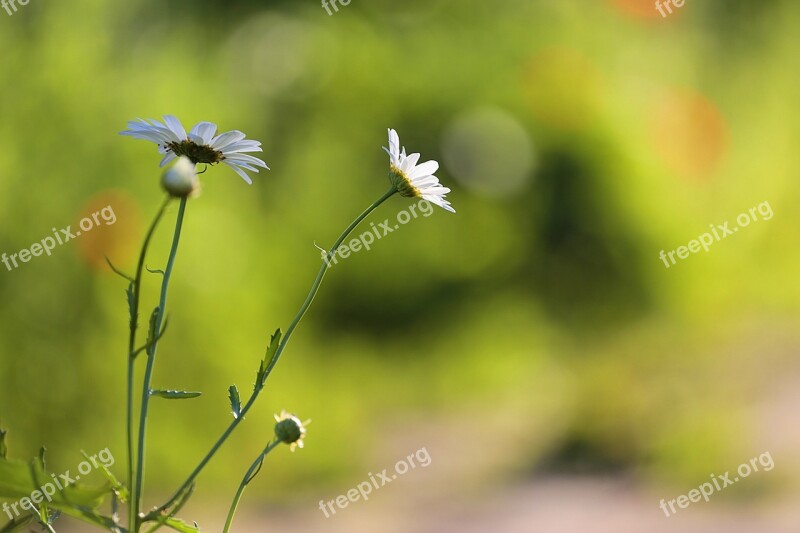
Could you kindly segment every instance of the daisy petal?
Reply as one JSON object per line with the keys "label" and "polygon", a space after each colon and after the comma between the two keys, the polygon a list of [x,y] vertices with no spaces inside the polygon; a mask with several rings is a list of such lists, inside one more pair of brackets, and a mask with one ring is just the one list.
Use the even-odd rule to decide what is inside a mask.
{"label": "daisy petal", "polygon": [[237,162],[245,162],[253,164],[265,168],[269,168],[264,161],[255,157],[246,154],[238,153],[232,155],[226,156],[226,159]]}
{"label": "daisy petal", "polygon": [[434,174],[439,170],[439,163],[432,160],[419,164],[420,154],[416,153],[406,154],[406,149],[401,145],[397,132],[393,129],[389,129],[389,147],[384,149],[390,157],[390,170],[389,177],[394,189],[403,197],[420,197],[437,205],[450,212],[456,212],[444,197],[452,190],[441,185],[439,180]]}
{"label": "daisy petal", "polygon": [[413,179],[417,177],[421,177],[435,174],[439,167],[438,162],[434,161],[428,161],[417,166],[411,171],[410,178]]}
{"label": "daisy petal", "polygon": [[208,145],[211,141],[215,133],[217,128],[215,124],[208,122],[200,122],[193,127],[189,134],[190,139],[199,144]]}
{"label": "daisy petal", "polygon": [[229,145],[222,150],[225,154],[229,153],[244,152],[262,152],[261,143],[257,141],[247,140],[243,140]]}
{"label": "daisy petal", "polygon": [[260,167],[269,169],[266,163],[260,159],[247,154],[244,152],[262,152],[261,143],[255,140],[248,140],[242,131],[232,130],[216,135],[217,129],[216,124],[204,121],[196,124],[188,134],[179,119],[172,115],[163,115],[164,122],[154,119],[141,119],[127,121],[128,129],[119,133],[122,135],[155,143],[159,153],[164,154],[159,166],[164,167],[179,156],[185,156],[195,165],[202,163],[209,165],[223,162],[243,178],[249,185],[253,182],[246,171],[258,173]]}
{"label": "daisy petal", "polygon": [[446,210],[455,213],[456,211],[451,207],[450,203],[443,198],[439,196],[433,195],[423,195],[422,198],[441,207]]}
{"label": "daisy petal", "polygon": [[171,161],[176,158],[176,156],[173,152],[169,151],[162,160],[159,167],[163,167]]}
{"label": "daisy petal", "polygon": [[222,162],[226,164],[239,174],[244,180],[247,184],[252,184],[252,180],[251,179],[244,170],[234,164],[224,161]]}
{"label": "daisy petal", "polygon": [[179,138],[177,139],[183,140],[187,138],[186,132],[184,128],[179,119],[172,115],[165,115],[163,117],[167,127]]}
{"label": "daisy petal", "polygon": [[218,135],[211,142],[211,147],[217,150],[224,152],[226,147],[240,141],[245,138],[245,134],[239,131],[235,130]]}
{"label": "daisy petal", "polygon": [[390,156],[398,157],[400,153],[400,145],[399,136],[395,129],[388,129],[389,139],[389,146]]}
{"label": "daisy petal", "polygon": [[414,153],[404,158],[401,165],[401,169],[408,174],[414,168],[420,157],[420,153]]}

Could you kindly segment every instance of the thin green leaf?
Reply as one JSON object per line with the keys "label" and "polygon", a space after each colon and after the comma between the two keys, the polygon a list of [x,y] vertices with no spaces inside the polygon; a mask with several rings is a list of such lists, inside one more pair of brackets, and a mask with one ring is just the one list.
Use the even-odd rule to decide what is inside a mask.
{"label": "thin green leaf", "polygon": [[145,267],[149,273],[155,274],[159,274],[163,276],[165,275],[165,274],[164,270],[158,269],[150,269],[149,267],[145,266]]}
{"label": "thin green leaf", "polygon": [[0,428],[0,458],[6,458],[7,454],[7,446],[6,441],[7,431]]}
{"label": "thin green leaf", "polygon": [[53,478],[44,471],[38,458],[29,463],[17,460],[2,458],[0,462],[0,498],[17,499],[30,496],[33,492],[41,489],[44,485],[49,483],[54,489],[49,506],[65,511],[72,506],[78,506],[90,509],[94,509],[99,506],[108,490],[108,487],[93,488],[74,484],[57,491]]}
{"label": "thin green leaf", "polygon": [[198,397],[202,395],[202,392],[191,391],[169,390],[151,390],[149,395],[153,396],[171,400],[184,399],[189,399]]}
{"label": "thin green leaf", "polygon": [[134,282],[131,282],[126,289],[126,294],[129,312],[130,326],[133,330],[137,327],[137,323],[138,319],[137,315],[135,297],[134,286],[135,286]]}
{"label": "thin green leaf", "polygon": [[156,338],[156,330],[158,319],[160,312],[160,308],[157,306],[153,311],[151,315],[149,324],[148,333],[146,344],[146,350],[148,355],[152,356]]}
{"label": "thin green leaf", "polygon": [[119,481],[104,463],[97,464],[96,462],[91,461],[91,458],[85,451],[81,450],[81,453],[87,461],[89,461],[96,465],[99,469],[101,474],[110,482],[112,490],[117,497],[123,502],[127,502],[129,494],[127,489],[124,484]]}
{"label": "thin green leaf", "polygon": [[[37,457],[33,461],[32,474],[39,487],[43,487],[44,483],[39,479],[39,471],[47,473],[46,462],[46,447],[42,446]],[[38,513],[38,520],[40,524],[52,531],[52,528],[47,527],[58,517],[58,510],[54,514],[55,518],[51,518],[50,510],[46,501],[42,501],[38,509],[34,505],[32,509]],[[38,489],[42,492],[43,488]],[[40,467],[37,470],[36,466]]]}
{"label": "thin green leaf", "polygon": [[157,522],[162,525],[182,533],[198,533],[200,530],[196,523],[192,526],[180,519],[173,517],[161,516],[157,518]]}
{"label": "thin green leaf", "polygon": [[254,472],[252,467],[248,472],[245,480],[243,483],[246,487],[260,472],[263,466],[266,457],[263,453],[257,463],[258,467],[257,465]]}
{"label": "thin green leaf", "polygon": [[[102,528],[108,530],[113,530],[118,527],[113,519],[102,515],[96,512],[92,509],[81,507],[67,507],[62,509],[64,514],[101,527]],[[126,530],[122,529],[120,530],[124,532]]]}
{"label": "thin green leaf", "polygon": [[40,524],[45,525],[50,525],[49,513],[43,501],[38,510],[38,520]]}
{"label": "thin green leaf", "polygon": [[281,330],[277,329],[271,337],[269,346],[261,363],[257,374],[257,378],[255,386],[255,390],[260,389],[264,385],[267,375],[269,369],[277,352],[282,334]]}
{"label": "thin green leaf", "polygon": [[[39,519],[42,524],[48,525],[51,523],[50,514],[47,502],[43,501],[40,505],[38,512],[39,512]],[[42,471],[47,472],[46,461],[46,447],[42,446],[40,450],[38,458]]]}
{"label": "thin green leaf", "polygon": [[153,339],[148,341],[148,343],[141,347],[135,350],[130,356],[135,359],[140,353],[146,350],[150,350],[154,344],[162,338],[166,331],[167,327],[169,323],[169,316],[166,316],[164,320],[163,326],[159,334]]}
{"label": "thin green leaf", "polygon": [[239,392],[236,385],[231,385],[229,389],[229,396],[232,412],[235,419],[239,418],[241,414],[241,405]]}
{"label": "thin green leaf", "polygon": [[132,283],[135,282],[133,278],[124,273],[114,265],[113,264],[108,257],[105,257],[105,259],[112,271],[125,279]]}
{"label": "thin green leaf", "polygon": [[[197,484],[193,482],[170,502],[161,508],[150,511],[144,518],[144,523],[155,522],[161,525],[155,525],[146,531],[150,533],[156,531],[162,525],[164,525],[164,518],[172,518],[182,509],[192,496]],[[172,502],[175,502],[173,506]]]}
{"label": "thin green leaf", "polygon": [[189,500],[193,494],[196,486],[193,482],[182,494],[172,510],[169,514],[170,519],[175,516],[186,504]]}

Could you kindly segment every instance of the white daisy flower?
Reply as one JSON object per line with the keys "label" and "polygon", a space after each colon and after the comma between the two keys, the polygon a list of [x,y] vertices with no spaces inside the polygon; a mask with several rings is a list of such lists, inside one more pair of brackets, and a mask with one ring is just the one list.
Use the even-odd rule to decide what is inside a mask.
{"label": "white daisy flower", "polygon": [[153,119],[147,120],[139,119],[128,123],[128,129],[119,134],[157,143],[160,154],[166,154],[161,163],[162,167],[177,157],[186,156],[195,164],[211,164],[224,163],[238,173],[249,184],[253,183],[245,170],[249,170],[258,173],[257,166],[269,169],[264,161],[244,152],[261,152],[261,143],[254,140],[245,140],[245,133],[235,130],[216,135],[217,126],[209,122],[201,122],[194,126],[188,134],[181,123],[175,116],[165,114],[163,123]]}
{"label": "white daisy flower", "polygon": [[393,129],[389,129],[389,147],[384,149],[390,156],[390,180],[400,195],[406,197],[419,197],[437,205],[448,211],[456,213],[444,196],[452,190],[441,185],[438,178],[434,174],[439,168],[438,162],[431,160],[418,165],[420,154],[416,153],[406,155],[405,147],[401,148],[398,133]]}

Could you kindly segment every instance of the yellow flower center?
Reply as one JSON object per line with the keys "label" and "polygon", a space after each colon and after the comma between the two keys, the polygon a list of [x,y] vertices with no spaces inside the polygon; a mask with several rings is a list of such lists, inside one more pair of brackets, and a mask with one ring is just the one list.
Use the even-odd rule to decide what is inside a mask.
{"label": "yellow flower center", "polygon": [[389,177],[391,182],[400,195],[404,197],[421,197],[421,191],[413,185],[410,180],[401,169],[394,165],[390,165]]}

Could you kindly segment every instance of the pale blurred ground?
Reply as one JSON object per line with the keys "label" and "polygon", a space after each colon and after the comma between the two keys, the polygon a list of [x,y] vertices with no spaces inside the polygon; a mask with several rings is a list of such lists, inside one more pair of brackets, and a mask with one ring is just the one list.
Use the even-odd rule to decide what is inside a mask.
{"label": "pale blurred ground", "polygon": [[[661,498],[669,500],[697,486],[661,487],[644,482],[634,474],[585,475],[531,472],[508,484],[495,475],[503,469],[504,455],[516,446],[514,442],[492,444],[487,435],[470,436],[464,421],[442,420],[404,436],[387,434],[373,472],[379,471],[424,445],[432,458],[427,468],[418,467],[369,495],[369,501],[355,501],[328,518],[318,509],[319,499],[331,500],[353,487],[369,474],[340,487],[340,492],[312,491],[288,506],[267,505],[255,512],[256,505],[244,505],[232,532],[292,531],[302,533],[521,533],[795,533],[800,530],[797,502],[800,497],[800,464],[796,450],[800,447],[800,373],[794,371],[767,393],[754,408],[754,415],[761,421],[748,436],[767,446],[741,458],[741,462],[768,450],[776,465],[771,471],[754,473],[737,484],[741,488],[764,477],[777,479],[782,492],[770,498],[733,495],[730,487],[711,496],[709,502],[699,501],[667,518],[659,507]],[[204,531],[220,531],[227,508],[208,503],[190,506],[184,515],[194,517]],[[66,533],[92,531],[72,521],[57,529]],[[244,499],[258,497],[258,480],[248,490]],[[269,461],[259,482],[268,484]],[[293,456],[279,460],[301,461],[303,450]],[[731,473],[739,465],[730,464]],[[697,485],[707,480],[699,478]]]}

